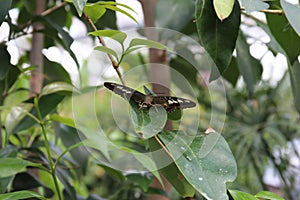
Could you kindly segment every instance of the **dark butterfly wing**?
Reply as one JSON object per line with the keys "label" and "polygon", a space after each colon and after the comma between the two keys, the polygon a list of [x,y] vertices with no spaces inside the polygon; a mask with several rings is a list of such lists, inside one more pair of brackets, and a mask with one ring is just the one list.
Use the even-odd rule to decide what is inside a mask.
{"label": "dark butterfly wing", "polygon": [[196,106],[196,103],[187,99],[177,97],[167,96],[160,96],[144,95],[144,94],[126,86],[115,83],[110,82],[106,82],[105,81],[104,86],[125,99],[129,101],[133,101],[142,109],[148,109],[152,106],[159,106],[157,105],[163,106],[166,110],[167,112],[171,112],[177,109],[191,108],[192,107]]}
{"label": "dark butterfly wing", "polygon": [[196,103],[190,100],[182,98],[169,96],[155,96],[153,99],[153,105],[159,105],[163,106],[166,110],[167,112],[171,112],[177,109],[182,109],[194,107],[196,106]]}
{"label": "dark butterfly wing", "polygon": [[104,82],[104,86],[125,99],[129,101],[132,100],[139,105],[139,104],[143,102],[145,98],[145,96],[144,94],[126,86],[111,82]]}

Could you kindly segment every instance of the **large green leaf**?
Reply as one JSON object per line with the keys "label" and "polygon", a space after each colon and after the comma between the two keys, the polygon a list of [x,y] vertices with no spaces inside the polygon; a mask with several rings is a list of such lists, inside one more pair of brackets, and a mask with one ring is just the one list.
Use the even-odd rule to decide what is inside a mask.
{"label": "large green leaf", "polygon": [[260,80],[262,72],[262,67],[259,61],[252,57],[250,53],[249,46],[246,41],[246,38],[242,35],[244,34],[240,33],[237,42],[236,46],[237,56],[236,61],[237,59],[238,67],[239,71],[243,78],[246,83],[250,96],[253,94],[254,90],[254,86],[256,82]]}
{"label": "large green leaf", "polygon": [[188,135],[183,132],[169,131],[164,131],[158,136],[163,142],[175,161],[175,163],[187,181],[198,191],[205,197],[209,199],[220,200],[224,200],[228,199],[226,192],[226,182],[235,180],[237,173],[237,168],[235,160],[228,145],[223,137],[218,133],[214,132],[204,135]]}
{"label": "large green leaf", "polygon": [[[285,15],[279,15],[267,13],[266,15],[267,19],[268,27],[270,28],[271,32],[277,41],[279,43],[286,53],[286,54],[290,61],[290,63],[294,63],[300,53],[300,38],[298,35],[290,25]],[[277,9],[281,7],[279,1],[280,0],[273,0],[275,1],[270,1],[270,8],[273,9]]]}
{"label": "large green leaf", "polygon": [[151,107],[149,110],[139,109],[135,102],[130,101],[131,107],[130,112],[132,121],[134,125],[135,129],[136,132],[142,134],[143,138],[147,139],[152,137],[160,132],[164,127],[167,120],[167,115],[166,111],[163,107],[159,106]]}
{"label": "large green leaf", "polygon": [[[166,28],[173,30],[180,31],[193,17],[194,13],[195,5],[193,0],[184,0],[186,1],[178,0],[159,0],[156,6],[155,15],[155,23],[157,27],[161,27]],[[168,15],[165,14],[166,10],[168,11]]]}
{"label": "large green leaf", "polygon": [[46,200],[46,198],[39,194],[35,192],[31,191],[16,191],[18,192],[14,192],[3,194],[0,195],[0,200],[19,200],[23,199],[36,198],[44,200]]}
{"label": "large green leaf", "polygon": [[228,18],[222,21],[218,19],[213,6],[213,1],[209,0],[196,0],[196,22],[198,34],[200,39],[201,43],[214,61],[218,69],[218,71],[212,68],[211,80],[215,79],[221,74],[222,74],[227,67],[229,65],[238,35],[240,22],[240,7],[238,1],[235,2],[232,12]]}
{"label": "large green leaf", "polygon": [[299,21],[300,17],[300,7],[299,2],[297,5],[291,4],[284,0],[280,0],[281,5],[288,20],[292,27],[297,33],[300,38],[300,25]]}
{"label": "large green leaf", "polygon": [[149,147],[152,153],[153,160],[155,161],[157,166],[159,167],[159,171],[168,181],[176,190],[182,197],[193,197],[195,193],[195,189],[191,185],[185,178],[179,170],[175,163],[174,162],[170,157],[162,148],[158,142],[155,138],[151,138],[147,141],[149,142]]}
{"label": "large green leaf", "polygon": [[9,158],[0,158],[0,178],[8,177],[16,174],[21,171],[24,171],[26,167],[31,166],[39,167],[42,165],[35,163],[34,163],[24,160],[17,158],[13,158],[7,157]]}
{"label": "large green leaf", "polygon": [[5,18],[8,13],[12,0],[1,0],[0,3],[0,27]]}

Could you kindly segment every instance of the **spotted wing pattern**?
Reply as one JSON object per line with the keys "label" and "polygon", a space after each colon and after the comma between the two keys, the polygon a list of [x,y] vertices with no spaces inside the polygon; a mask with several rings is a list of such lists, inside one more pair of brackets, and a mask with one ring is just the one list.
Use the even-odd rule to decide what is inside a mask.
{"label": "spotted wing pattern", "polygon": [[177,97],[169,96],[161,96],[145,95],[142,93],[131,88],[115,83],[110,82],[106,82],[105,81],[104,86],[125,99],[129,101],[131,100],[135,102],[140,108],[141,109],[148,109],[153,106],[161,106],[165,108],[167,112],[171,112],[177,109],[191,108],[197,105],[194,102],[187,99]]}

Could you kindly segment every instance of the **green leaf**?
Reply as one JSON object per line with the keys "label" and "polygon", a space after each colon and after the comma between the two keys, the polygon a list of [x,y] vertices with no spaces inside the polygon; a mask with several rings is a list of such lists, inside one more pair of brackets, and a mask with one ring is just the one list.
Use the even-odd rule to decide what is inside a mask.
{"label": "green leaf", "polygon": [[[298,58],[300,50],[300,38],[299,36],[290,25],[285,15],[278,15],[274,14],[266,13],[267,22],[272,34],[276,39],[278,43],[279,43],[286,53],[287,56],[291,63],[295,63],[293,62]],[[279,0],[269,1],[270,7],[270,9],[276,9],[280,8],[280,5]]]}
{"label": "green leaf", "polygon": [[30,111],[33,107],[35,105],[28,103],[23,103],[19,105],[12,108],[8,114],[6,118],[5,125],[6,129],[8,133],[12,133],[15,127],[20,123],[23,118],[27,116]]}
{"label": "green leaf", "polygon": [[90,17],[94,24],[95,23],[98,21],[99,17],[100,18],[105,14],[106,10],[103,6],[95,4],[87,4],[84,9],[84,12]]}
{"label": "green leaf", "polygon": [[285,199],[280,196],[272,192],[266,191],[262,191],[258,193],[254,196],[257,198],[267,199],[272,200],[283,200]]}
{"label": "green leaf", "polygon": [[[183,58],[179,56],[175,56],[177,57],[172,58],[170,62],[170,66],[176,70],[171,70],[171,77],[174,83],[183,91],[191,95],[195,95],[194,94],[191,90],[186,90],[186,85],[181,81],[177,81],[179,77],[178,76],[178,72],[181,76],[182,74],[184,77],[193,88],[197,88],[197,90],[199,86],[197,82],[197,78],[198,70],[190,63],[194,63],[190,60],[194,59],[194,57],[183,59]],[[189,55],[193,55],[191,51]]]}
{"label": "green leaf", "polygon": [[222,77],[223,77],[228,81],[234,86],[236,85],[238,79],[240,74],[239,71],[236,58],[234,57],[233,56],[229,66],[227,68],[222,75]]}
{"label": "green leaf", "polygon": [[39,96],[41,98],[43,96],[55,93],[61,92],[80,93],[74,86],[68,83],[62,82],[53,82],[43,87],[41,92]]}
{"label": "green leaf", "polygon": [[83,15],[82,14],[87,1],[88,0],[73,0],[74,7],[75,7],[79,16]]}
{"label": "green leaf", "polygon": [[[55,130],[57,134],[61,139],[65,147],[69,148],[73,146],[74,145],[76,145],[86,139],[82,132],[72,127],[61,124],[56,124],[55,126]],[[82,146],[77,146],[77,147],[71,150],[70,151],[70,155],[71,153],[73,159],[79,164],[82,171],[85,174],[90,154],[86,147]]]}
{"label": "green leaf", "polygon": [[238,1],[235,1],[231,15],[224,21],[220,21],[217,17],[214,11],[213,6],[213,1],[209,0],[196,0],[196,23],[197,27],[198,35],[200,39],[201,43],[214,61],[218,69],[218,72],[212,67],[212,74],[210,79],[212,80],[216,79],[219,75],[223,73],[230,63],[232,55],[238,35],[240,23],[240,7]]}
{"label": "green leaf", "polygon": [[270,50],[276,54],[278,53],[282,53],[282,54],[286,55],[285,51],[283,49],[277,41],[276,39],[271,32],[271,31],[266,23],[263,22],[259,20],[256,20],[257,25],[261,28],[267,33],[270,38],[271,41],[270,42],[266,44]]}
{"label": "green leaf", "polygon": [[106,6],[104,5],[116,6],[123,7],[135,13],[137,12],[134,10],[134,9],[127,5],[122,3],[120,3],[113,1],[99,1],[94,4],[97,4],[101,5]]}
{"label": "green leaf", "polygon": [[6,15],[7,15],[12,2],[12,0],[1,0],[0,3],[0,26],[1,26],[3,21],[5,20]]}
{"label": "green leaf", "polygon": [[46,16],[47,17],[36,17],[36,21],[37,20],[44,22],[46,26],[44,32],[45,35],[55,40],[65,48],[68,52],[75,62],[78,68],[80,66],[76,57],[74,53],[71,49],[71,44],[73,43],[73,39],[69,34],[68,32],[63,29],[60,25],[53,21],[50,17]]}
{"label": "green leaf", "polygon": [[105,46],[98,46],[93,49],[106,53],[107,53],[113,56],[118,60],[118,56],[116,52],[112,49]]}
{"label": "green leaf", "polygon": [[0,67],[1,65],[0,70],[0,80],[3,80],[6,76],[8,72],[11,67],[10,60],[10,55],[7,50],[7,46],[6,46],[2,44],[0,44]]}
{"label": "green leaf", "polygon": [[44,71],[43,73],[46,78],[44,80],[44,85],[48,84],[52,82],[60,82],[58,81],[65,82],[71,84],[72,84],[72,82],[70,76],[70,75],[60,63],[53,62],[44,57]]}
{"label": "green leaf", "polygon": [[[66,94],[54,93],[47,95],[43,95],[39,100],[39,107],[42,117],[44,117],[48,114],[56,109],[58,104],[63,100]],[[20,120],[13,128],[11,132],[14,133],[24,130],[36,124],[37,122],[30,117],[28,116],[26,116]],[[36,117],[37,119],[37,115],[36,108],[32,108],[30,112],[31,115]],[[33,98],[32,98],[25,102],[26,103],[32,103],[33,105]],[[20,116],[14,116],[17,118]]]}
{"label": "green leaf", "polygon": [[290,68],[290,72],[292,88],[294,99],[295,107],[299,114],[300,112],[300,79],[300,64],[298,60],[296,60],[292,66]]}
{"label": "green leaf", "polygon": [[231,13],[232,12],[235,0],[214,0],[213,2],[214,8],[219,19],[222,21],[228,17]]}
{"label": "green leaf", "polygon": [[106,10],[106,13],[95,23],[97,24],[95,24],[98,29],[98,30],[110,28],[109,29],[117,30],[118,29],[117,22],[116,13],[114,11],[110,10]]}
{"label": "green leaf", "polygon": [[108,9],[115,11],[117,11],[121,13],[122,13],[130,18],[137,23],[138,23],[136,19],[130,14],[126,11],[116,6],[110,5],[106,5],[105,8]]}
{"label": "green leaf", "polygon": [[218,133],[214,132],[204,135],[188,135],[183,132],[169,131],[162,131],[159,137],[166,146],[166,147],[172,156],[178,168],[189,183],[199,192],[208,199],[221,200],[229,199],[226,193],[226,182],[235,180],[237,173],[237,168],[235,160],[225,139]]}
{"label": "green leaf", "polygon": [[[176,190],[182,197],[193,197],[195,193],[195,190],[191,185],[185,178],[179,170],[178,168],[170,157],[160,145],[154,138],[151,138],[147,141],[149,141],[149,147],[151,151],[152,155],[152,156],[158,167],[160,172]],[[178,131],[179,134],[183,132],[179,131]]]}
{"label": "green leaf", "polygon": [[39,190],[43,195],[44,197],[48,198],[53,196],[54,194],[54,192],[48,187],[41,182],[39,178],[38,180],[33,174],[32,176],[29,172],[25,171],[17,174],[15,176],[12,184],[13,184],[14,191],[21,191],[29,190],[33,188],[39,188]]}
{"label": "green leaf", "polygon": [[237,53],[237,57],[236,59],[238,64],[238,68],[240,73],[243,77],[243,78],[246,83],[246,84],[251,97],[252,96],[254,92],[254,86],[261,78],[262,71],[262,67],[259,61],[252,57],[250,53],[249,46],[246,41],[246,39],[240,32],[237,42],[236,47]]}
{"label": "green leaf", "polygon": [[282,6],[284,12],[289,22],[300,38],[300,25],[299,21],[300,17],[300,6],[299,4],[295,5],[287,2],[288,1],[282,0],[280,0],[280,2]]}
{"label": "green leaf", "polygon": [[6,96],[4,95],[7,94],[8,94],[11,89],[11,87],[15,84],[18,79],[19,75],[21,74],[20,70],[16,67],[11,65],[4,79],[2,80],[0,80],[0,94],[3,94],[1,98],[0,96],[0,105],[3,105],[3,102]]}
{"label": "green leaf", "polygon": [[44,200],[46,200],[46,198],[35,192],[31,191],[18,191],[16,192],[7,193],[3,194],[0,194],[0,200],[18,200],[23,199],[36,198]]}
{"label": "green leaf", "polygon": [[129,173],[125,175],[130,181],[134,183],[138,186],[145,192],[147,192],[149,187],[153,180],[153,175],[152,177],[150,173]]}
{"label": "green leaf", "polygon": [[258,11],[263,10],[268,8],[269,6],[268,4],[260,0],[241,0],[241,3],[242,5],[245,9],[246,13],[250,13],[254,11]]}
{"label": "green leaf", "polygon": [[[14,177],[15,176],[9,176],[11,177],[0,178],[0,194],[6,193],[4,192],[7,191],[9,184],[13,181]],[[1,199],[1,195],[0,197]]]}
{"label": "green leaf", "polygon": [[88,34],[95,36],[99,36],[108,37],[112,39],[113,39],[121,44],[123,44],[127,36],[127,34],[123,32],[116,30],[99,30],[91,32]]}
{"label": "green leaf", "polygon": [[161,44],[161,43],[151,40],[136,38],[134,39],[132,39],[129,45],[129,46],[128,50],[129,49],[136,46],[145,46],[149,48],[166,49],[168,49],[168,47],[165,47],[167,46]]}
{"label": "green leaf", "polygon": [[76,128],[76,125],[74,120],[73,119],[61,116],[55,113],[56,114],[51,115],[50,119],[54,121],[59,122],[63,124],[71,127]]}
{"label": "green leaf", "polygon": [[100,131],[95,133],[95,130],[93,129],[84,127],[77,124],[77,128],[84,134],[87,139],[83,141],[84,145],[85,145],[88,147],[90,147],[98,150],[105,156],[105,160],[106,158],[109,162],[111,159],[109,153],[109,144],[111,144],[111,141],[109,141],[104,133]]}
{"label": "green leaf", "polygon": [[135,128],[135,131],[142,134],[143,138],[147,139],[152,137],[160,132],[164,127],[167,120],[167,114],[165,109],[161,106],[152,106],[149,110],[139,109],[135,103],[130,101],[131,108],[130,111],[132,121]]}
{"label": "green leaf", "polygon": [[39,167],[42,165],[35,163],[34,163],[24,160],[16,158],[0,158],[0,178],[8,177],[16,174],[20,172],[25,170],[25,168],[29,166]]}
{"label": "green leaf", "polygon": [[[166,28],[173,30],[180,31],[187,23],[191,21],[191,20],[194,16],[195,5],[193,0],[159,0],[156,6],[155,15],[155,23],[157,27],[161,27]],[[168,11],[168,15],[165,14],[166,10]]]}
{"label": "green leaf", "polygon": [[160,175],[157,170],[157,167],[151,157],[147,156],[147,154],[141,153],[133,149],[121,147],[119,147],[123,150],[131,154],[147,169],[154,175],[161,184],[162,186],[163,184],[163,182]]}
{"label": "green leaf", "polygon": [[231,195],[234,200],[259,200],[252,195],[244,192],[243,192],[235,190],[229,190],[229,191]]}
{"label": "green leaf", "polygon": [[120,182],[121,183],[125,181],[125,177],[123,173],[121,173],[123,172],[112,167],[102,163],[98,162],[97,163],[98,165],[102,167],[105,171],[107,173],[111,176],[116,180]]}

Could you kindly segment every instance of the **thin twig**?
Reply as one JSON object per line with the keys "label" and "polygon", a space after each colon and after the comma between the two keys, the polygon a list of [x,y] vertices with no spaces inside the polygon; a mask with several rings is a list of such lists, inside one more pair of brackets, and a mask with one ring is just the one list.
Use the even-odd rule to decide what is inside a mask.
{"label": "thin twig", "polygon": [[175,160],[173,156],[172,156],[170,152],[169,152],[161,141],[157,136],[158,135],[154,135],[154,137],[155,139],[164,150],[172,159],[174,162]]}
{"label": "thin twig", "polygon": [[[120,79],[122,84],[125,85],[125,83],[122,77],[122,75],[119,69],[119,66],[117,62],[111,54],[107,53],[108,56],[111,62],[113,67],[116,71],[118,75],[119,79]],[[87,14],[83,12],[83,14],[87,21],[90,25],[93,30],[96,31],[98,30],[96,26],[94,24],[90,18]],[[101,44],[105,47],[107,47],[105,43],[105,42],[101,36],[97,36],[98,39],[100,44]]]}
{"label": "thin twig", "polygon": [[45,16],[62,7],[66,5],[67,3],[68,2],[64,2],[60,4],[50,8],[46,10],[41,13],[41,16]]}
{"label": "thin twig", "polygon": [[[68,3],[66,2],[64,2],[60,4],[50,8],[44,11],[39,15],[41,16],[45,16],[64,6]],[[33,20],[30,20],[28,21],[24,24],[19,26],[20,31],[21,30],[25,29],[25,27],[27,27],[31,25],[32,21]]]}
{"label": "thin twig", "polygon": [[[283,10],[275,9],[264,9],[259,11],[261,12],[273,14],[279,14],[280,15],[284,13]],[[241,7],[241,10],[244,11],[245,11],[245,7]]]}

